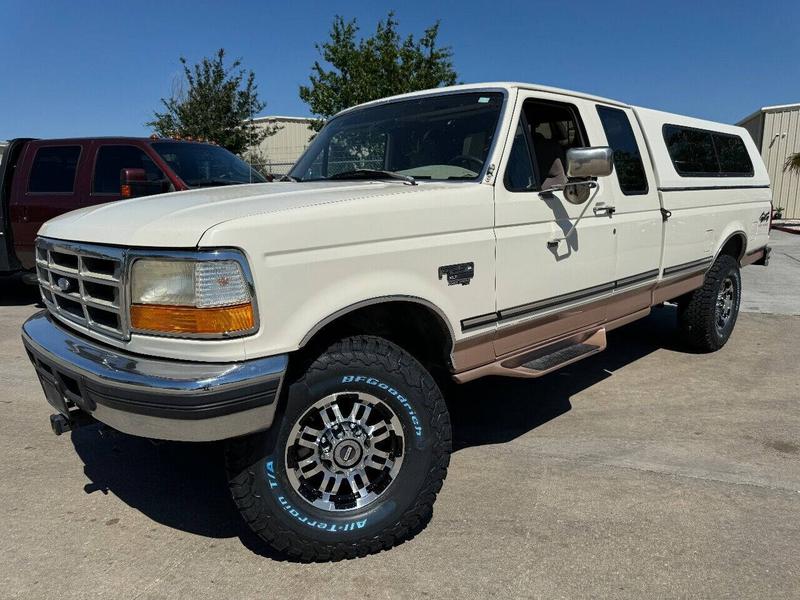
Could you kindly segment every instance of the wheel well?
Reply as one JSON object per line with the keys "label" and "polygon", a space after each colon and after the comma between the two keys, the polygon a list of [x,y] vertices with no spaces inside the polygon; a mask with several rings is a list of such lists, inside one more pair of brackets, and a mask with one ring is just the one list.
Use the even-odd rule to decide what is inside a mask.
{"label": "wheel well", "polygon": [[731,256],[738,261],[740,261],[746,248],[746,239],[743,233],[735,233],[729,238],[722,247],[718,255],[727,255]]}
{"label": "wheel well", "polygon": [[302,347],[300,352],[308,360],[313,360],[329,346],[337,340],[354,335],[375,335],[393,342],[408,352],[433,373],[449,372],[453,340],[450,330],[442,317],[432,308],[418,302],[397,300],[367,305],[338,316],[313,334]]}

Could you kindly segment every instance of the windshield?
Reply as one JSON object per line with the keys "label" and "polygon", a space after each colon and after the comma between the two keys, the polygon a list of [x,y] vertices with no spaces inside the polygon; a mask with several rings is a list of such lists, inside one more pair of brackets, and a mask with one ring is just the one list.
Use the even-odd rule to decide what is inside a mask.
{"label": "windshield", "polygon": [[247,183],[262,183],[266,181],[264,177],[241,159],[229,151],[221,147],[207,144],[180,142],[153,142],[152,146],[178,176],[190,187],[206,187]]}
{"label": "windshield", "polygon": [[289,173],[291,177],[301,181],[363,177],[363,170],[371,170],[375,178],[382,178],[378,171],[391,172],[419,179],[448,180],[473,180],[480,177],[496,132],[504,97],[500,92],[485,92],[445,94],[400,101],[356,110],[331,120],[316,137],[307,151]]}

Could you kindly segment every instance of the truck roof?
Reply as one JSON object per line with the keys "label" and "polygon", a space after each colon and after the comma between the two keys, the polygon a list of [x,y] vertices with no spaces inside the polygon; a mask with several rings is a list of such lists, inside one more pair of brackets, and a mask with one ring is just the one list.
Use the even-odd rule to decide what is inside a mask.
{"label": "truck roof", "polygon": [[145,142],[145,143],[162,141],[194,143],[211,143],[200,140],[191,140],[175,138],[159,138],[136,136],[82,136],[78,137],[52,138],[36,138],[29,140],[32,142],[76,142],[99,141],[138,142]]}
{"label": "truck roof", "polygon": [[677,113],[671,113],[638,106],[617,100],[594,95],[582,92],[533,83],[515,82],[487,82],[483,83],[464,84],[431,89],[392,96],[354,106],[339,112],[337,116],[362,107],[373,106],[405,99],[445,93],[467,92],[484,90],[489,91],[501,91],[507,93],[517,90],[528,90],[545,92],[583,99],[621,107],[634,109],[638,112],[647,112],[651,118],[661,118],[667,121],[674,121],[679,120],[685,124],[692,124],[698,127],[706,127],[721,130],[735,131],[736,127],[732,125],[697,118]]}
{"label": "truck roof", "polygon": [[520,89],[547,92],[595,101],[629,108],[632,105],[620,101],[575,91],[533,83],[513,82],[485,82],[481,83],[463,84],[430,89],[392,96],[364,103],[351,107],[339,112],[335,117],[356,109],[371,106],[417,97],[441,94],[486,90],[487,91],[501,91],[507,93]]}

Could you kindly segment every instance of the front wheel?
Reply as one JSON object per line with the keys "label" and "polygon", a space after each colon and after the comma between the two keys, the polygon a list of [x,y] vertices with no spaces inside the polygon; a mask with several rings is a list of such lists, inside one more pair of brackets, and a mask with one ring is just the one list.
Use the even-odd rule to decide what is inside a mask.
{"label": "front wheel", "polygon": [[741,299],[741,276],[737,260],[728,255],[720,255],[706,274],[704,285],[679,301],[678,306],[679,327],[686,341],[697,350],[708,352],[719,350],[728,341],[736,323]]}
{"label": "front wheel", "polygon": [[413,357],[394,344],[378,337],[358,336],[342,340],[329,348],[289,387],[284,415],[268,432],[229,442],[225,458],[232,495],[248,525],[263,539],[281,552],[305,560],[332,560],[361,556],[388,548],[412,536],[430,517],[434,501],[445,477],[449,459],[451,436],[449,417],[441,393],[429,373]]}

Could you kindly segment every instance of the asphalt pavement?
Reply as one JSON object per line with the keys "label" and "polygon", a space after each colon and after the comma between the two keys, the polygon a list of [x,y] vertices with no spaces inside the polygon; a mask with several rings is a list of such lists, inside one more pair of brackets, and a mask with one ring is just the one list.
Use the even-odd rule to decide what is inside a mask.
{"label": "asphalt pavement", "polygon": [[462,387],[451,399],[455,447],[449,474],[428,527],[410,541],[390,551],[362,559],[326,564],[301,564],[283,560],[248,532],[228,496],[218,444],[153,443],[124,435],[103,435],[93,426],[56,438],[48,427],[49,410],[18,337],[20,324],[37,309],[35,291],[10,280],[0,280],[0,405],[5,413],[0,440],[0,532],[0,597],[5,598],[445,598],[649,598],[660,597],[800,598],[800,385],[798,358],[800,329],[800,236],[775,235],[772,266],[745,269],[743,311],[729,345],[709,355],[689,353],[674,336],[674,307],[656,308],[650,317],[610,334],[607,351],[538,380],[485,379]]}

